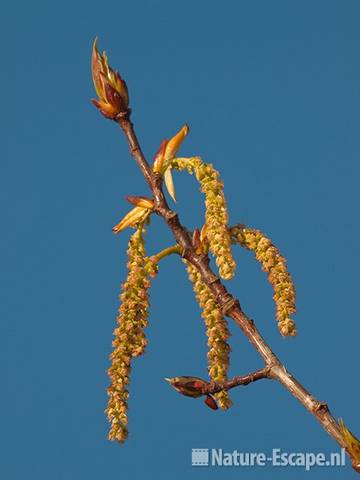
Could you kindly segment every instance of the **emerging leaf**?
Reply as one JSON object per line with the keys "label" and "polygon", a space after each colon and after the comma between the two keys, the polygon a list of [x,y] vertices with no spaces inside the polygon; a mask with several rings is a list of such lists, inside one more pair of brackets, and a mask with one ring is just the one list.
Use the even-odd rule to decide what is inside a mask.
{"label": "emerging leaf", "polygon": [[91,64],[92,70],[92,76],[95,89],[99,99],[92,100],[93,104],[99,109],[104,116],[110,119],[115,119],[118,114],[127,112],[129,100],[127,87],[125,81],[121,78],[119,73],[111,68],[108,64],[106,53],[104,51],[101,55],[97,48],[97,38],[96,38],[93,45],[92,58]]}
{"label": "emerging leaf", "polygon": [[172,175],[171,171],[171,167],[169,167],[165,170],[164,175],[164,182],[168,192],[172,199],[176,202],[176,197],[174,184]]}
{"label": "emerging leaf", "polygon": [[147,208],[139,207],[135,207],[129,212],[125,216],[118,224],[114,226],[112,230],[116,234],[120,233],[123,230],[128,227],[136,227],[139,223],[144,223],[150,214],[151,210]]}

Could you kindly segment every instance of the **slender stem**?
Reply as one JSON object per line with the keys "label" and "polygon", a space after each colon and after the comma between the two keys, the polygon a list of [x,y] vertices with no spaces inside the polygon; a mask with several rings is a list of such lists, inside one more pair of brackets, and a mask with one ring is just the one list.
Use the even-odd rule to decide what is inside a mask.
{"label": "slender stem", "polygon": [[180,247],[177,245],[173,245],[175,246],[168,247],[166,248],[154,255],[152,255],[152,259],[153,258],[158,262],[164,258],[165,258],[170,255],[175,254],[180,254],[181,252]]}
{"label": "slender stem", "polygon": [[130,110],[123,118],[119,118],[118,122],[121,126],[124,132],[126,138],[128,142],[129,149],[131,153],[141,170],[151,190],[152,188],[152,179],[153,175],[152,170],[147,162],[143,153],[141,149],[135,132],[133,126],[132,122],[130,120]]}
{"label": "slender stem", "polygon": [[338,424],[334,417],[331,414],[327,404],[315,398],[287,371],[283,365],[275,365],[270,372],[270,376],[278,381],[318,420],[329,435],[333,437],[342,448],[346,448],[344,440]]}
{"label": "slender stem", "polygon": [[215,382],[210,382],[207,386],[203,388],[203,394],[213,394],[219,392],[223,390],[228,390],[238,386],[244,386],[261,379],[269,378],[270,369],[268,366],[243,376],[238,376],[234,377],[226,382],[220,384]]}
{"label": "slender stem", "polygon": [[[183,257],[196,267],[201,274],[204,282],[212,292],[217,303],[224,314],[232,318],[261,356],[265,363],[265,368],[253,374],[253,377],[237,377],[238,385],[249,383],[258,379],[268,377],[278,380],[321,424],[328,433],[341,447],[346,447],[339,425],[331,414],[327,405],[315,399],[285,368],[266,342],[253,322],[243,311],[238,300],[229,293],[218,277],[210,268],[208,254],[196,254],[190,236],[180,222],[178,216],[168,205],[162,189],[162,179],[160,175],[153,172],[141,149],[132,124],[128,115],[119,118],[117,121],[121,127],[127,139],[131,153],[142,172],[152,192],[155,205],[154,211],[163,218],[171,230]],[[348,455],[354,460],[351,452],[347,449]],[[230,388],[237,386],[236,382]]]}

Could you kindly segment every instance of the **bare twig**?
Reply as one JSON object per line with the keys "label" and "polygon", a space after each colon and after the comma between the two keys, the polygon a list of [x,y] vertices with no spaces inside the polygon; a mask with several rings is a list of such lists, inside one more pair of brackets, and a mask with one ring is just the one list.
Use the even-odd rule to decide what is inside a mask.
{"label": "bare twig", "polygon": [[240,386],[245,386],[249,384],[258,380],[266,378],[270,378],[270,367],[265,367],[263,368],[243,376],[236,376],[224,383],[219,384],[215,382],[208,383],[203,389],[203,394],[214,394],[223,390],[229,390],[235,387]]}

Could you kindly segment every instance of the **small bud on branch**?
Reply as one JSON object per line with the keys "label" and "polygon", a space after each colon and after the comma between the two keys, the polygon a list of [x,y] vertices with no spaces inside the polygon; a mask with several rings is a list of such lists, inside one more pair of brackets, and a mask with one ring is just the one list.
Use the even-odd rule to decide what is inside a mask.
{"label": "small bud on branch", "polygon": [[128,227],[135,227],[145,222],[149,216],[151,212],[151,208],[146,208],[139,206],[133,209],[129,212],[123,218],[118,224],[114,226],[112,230],[116,235]]}
{"label": "small bud on branch", "polygon": [[93,103],[105,117],[114,120],[118,115],[127,113],[129,100],[127,87],[125,81],[121,78],[119,73],[111,68],[108,63],[107,57],[104,51],[101,55],[97,48],[97,38],[96,38],[93,45],[92,60],[92,76],[96,92],[98,96],[98,100],[92,100]]}
{"label": "small bud on branch", "polygon": [[205,381],[200,378],[196,377],[186,376],[179,376],[181,377],[165,378],[165,380],[169,382],[174,389],[183,395],[194,398],[197,398],[204,395],[204,389],[208,386],[208,382]]}
{"label": "small bud on branch", "polygon": [[171,161],[172,161],[189,131],[188,125],[184,125],[170,140],[163,140],[161,144],[159,149],[154,158],[153,169],[154,172],[163,174],[164,182],[169,194],[174,201],[176,201],[176,197],[174,184],[171,171]]}

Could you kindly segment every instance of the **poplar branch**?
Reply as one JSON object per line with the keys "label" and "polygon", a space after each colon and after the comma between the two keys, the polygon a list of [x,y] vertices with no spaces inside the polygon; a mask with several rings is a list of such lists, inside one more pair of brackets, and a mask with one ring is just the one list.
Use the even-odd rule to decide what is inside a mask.
{"label": "poplar branch", "polygon": [[[262,378],[270,378],[278,381],[316,418],[325,430],[347,453],[354,463],[356,460],[346,444],[339,425],[330,412],[327,404],[318,400],[298,382],[296,378],[288,371],[263,338],[253,321],[245,313],[241,308],[239,300],[231,295],[218,277],[209,266],[209,254],[197,254],[187,230],[181,223],[177,214],[169,207],[162,188],[162,178],[160,174],[154,172],[144,156],[135,132],[134,127],[130,119],[130,109],[124,114],[118,115],[115,120],[121,127],[127,140],[130,152],[143,174],[152,194],[154,202],[154,212],[163,218],[172,232],[183,258],[190,262],[200,273],[204,282],[213,294],[216,301],[223,314],[233,319],[263,359],[265,367],[258,371],[243,377],[236,377],[227,383],[227,388],[232,388],[238,385],[243,385]],[[209,394],[222,390],[225,386],[210,384]]]}

